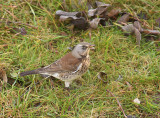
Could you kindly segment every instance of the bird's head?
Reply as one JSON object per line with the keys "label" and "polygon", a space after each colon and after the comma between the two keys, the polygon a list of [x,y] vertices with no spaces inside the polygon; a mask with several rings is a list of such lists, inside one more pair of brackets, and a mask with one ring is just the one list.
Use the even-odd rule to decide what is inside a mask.
{"label": "bird's head", "polygon": [[77,58],[83,58],[89,56],[89,53],[90,49],[94,49],[95,45],[85,42],[80,42],[82,43],[77,44],[72,51],[72,55]]}

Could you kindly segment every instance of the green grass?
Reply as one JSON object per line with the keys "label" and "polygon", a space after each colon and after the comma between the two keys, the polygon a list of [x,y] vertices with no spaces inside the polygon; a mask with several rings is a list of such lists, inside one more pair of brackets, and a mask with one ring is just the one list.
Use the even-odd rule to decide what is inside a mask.
{"label": "green grass", "polygon": [[[160,97],[160,56],[157,47],[153,41],[148,41],[147,42],[143,34],[140,48],[136,44],[135,36],[124,36],[122,31],[116,26],[102,28],[101,26],[96,30],[92,30],[92,39],[89,38],[89,30],[83,31],[77,31],[72,33],[64,24],[60,24],[55,18],[55,11],[61,9],[62,0],[41,0],[40,5],[36,2],[24,1],[11,1],[9,0],[5,2],[1,0],[0,17],[0,64],[4,66],[9,80],[14,79],[15,80],[13,85],[7,85],[7,87],[3,87],[0,94],[0,117],[78,117],[82,118],[87,117],[110,117],[108,118],[124,117],[122,112],[118,106],[116,99],[107,92],[106,89],[110,90],[119,100],[126,114],[144,118],[153,117],[157,118],[160,117],[160,100],[157,99]],[[91,57],[91,66],[87,73],[81,78],[73,82],[70,92],[64,89],[64,83],[56,79],[44,79],[38,75],[27,76],[23,78],[19,77],[12,77],[21,72],[38,68],[52,63],[64,55],[69,51],[67,47],[73,46],[78,43],[82,38],[84,41],[92,43],[96,45],[96,50],[90,53]],[[158,1],[144,0],[134,1],[116,0],[112,1],[102,0],[105,2],[117,6],[119,6],[129,13],[138,13],[142,11],[146,13],[149,19],[145,21],[150,29],[155,25],[155,19],[160,18],[160,5]],[[6,25],[6,21],[19,22],[32,25],[32,27],[26,25],[20,26],[25,28],[28,33],[25,35],[17,35],[9,32],[11,27],[20,27],[16,24],[12,23],[10,25]],[[104,83],[99,79],[97,77],[98,73],[103,71],[108,74],[108,78],[102,78],[109,83]],[[136,98],[140,98],[141,104],[137,105],[132,102]],[[71,7],[71,1],[69,1],[69,11],[77,11]],[[79,10],[86,10],[83,6],[77,5]],[[126,80],[132,87],[131,91],[126,82]],[[32,88],[31,90],[27,90],[29,83]],[[117,80],[120,74],[122,76],[122,80]],[[8,45],[7,47],[3,47],[4,43]],[[53,82],[54,86],[51,84]]]}

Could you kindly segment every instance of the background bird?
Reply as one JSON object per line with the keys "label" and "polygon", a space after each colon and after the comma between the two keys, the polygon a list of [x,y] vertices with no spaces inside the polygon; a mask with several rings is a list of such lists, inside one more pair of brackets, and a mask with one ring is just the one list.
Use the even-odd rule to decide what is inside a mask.
{"label": "background bird", "polygon": [[94,49],[94,47],[95,45],[85,42],[82,42],[75,46],[73,50],[58,60],[51,64],[42,68],[40,68],[33,70],[20,73],[20,76],[24,76],[34,74],[41,74],[47,76],[52,76],[65,82],[65,87],[69,87],[73,80],[74,80],[83,75],[87,70],[90,64],[90,57],[89,55],[90,49]]}

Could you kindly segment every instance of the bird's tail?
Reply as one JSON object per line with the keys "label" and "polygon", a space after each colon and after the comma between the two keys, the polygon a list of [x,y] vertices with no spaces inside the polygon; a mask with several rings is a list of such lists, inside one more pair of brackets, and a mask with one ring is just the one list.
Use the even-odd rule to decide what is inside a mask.
{"label": "bird's tail", "polygon": [[39,73],[35,70],[30,70],[32,71],[28,71],[20,73],[20,76],[32,75],[33,74],[37,74]]}

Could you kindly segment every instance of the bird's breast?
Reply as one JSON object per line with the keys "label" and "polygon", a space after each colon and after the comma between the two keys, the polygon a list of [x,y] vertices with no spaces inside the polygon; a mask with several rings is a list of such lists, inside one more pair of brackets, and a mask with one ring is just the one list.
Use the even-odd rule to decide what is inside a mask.
{"label": "bird's breast", "polygon": [[79,65],[75,71],[68,72],[64,73],[61,73],[59,76],[60,79],[64,81],[70,81],[75,79],[83,75],[87,70],[90,64],[90,58],[86,58],[84,59],[83,59],[81,64]]}
{"label": "bird's breast", "polygon": [[78,75],[81,75],[85,73],[90,65],[90,58],[89,57],[84,59],[83,58],[81,65],[81,67],[77,72]]}

